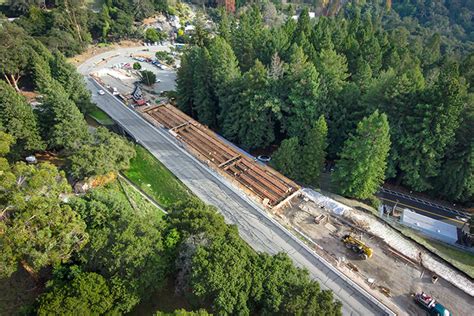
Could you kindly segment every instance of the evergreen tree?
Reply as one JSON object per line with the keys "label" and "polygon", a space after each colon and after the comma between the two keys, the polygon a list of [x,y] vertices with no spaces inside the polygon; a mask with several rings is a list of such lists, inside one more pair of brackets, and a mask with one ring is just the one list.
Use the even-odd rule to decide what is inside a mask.
{"label": "evergreen tree", "polygon": [[107,39],[110,31],[111,25],[113,22],[110,15],[110,9],[111,9],[107,4],[107,2],[102,5],[102,7],[99,18],[100,24],[101,25],[100,32],[101,39],[103,42],[107,42]]}
{"label": "evergreen tree", "polygon": [[233,88],[240,76],[240,72],[237,59],[231,47],[225,39],[220,37],[215,37],[212,41],[209,48],[211,73],[212,77],[212,82],[218,102],[219,107],[218,116],[218,124],[222,129],[223,119],[227,116],[227,112],[233,105],[235,98],[233,94]]}
{"label": "evergreen tree", "polygon": [[386,72],[382,72],[378,78],[372,82],[362,101],[364,106],[368,109],[375,105],[386,113],[389,119],[391,129],[390,129],[392,145],[388,164],[387,177],[395,177],[399,171],[399,159],[403,152],[402,144],[408,133],[404,130],[410,126],[406,121],[419,99],[421,94],[425,87],[425,83],[419,66],[415,65],[414,67],[399,74],[390,69]]}
{"label": "evergreen tree", "polygon": [[5,79],[7,83],[17,91],[19,91],[19,80],[28,72],[28,63],[31,52],[31,48],[28,42],[32,40],[24,31],[22,28],[13,23],[2,23],[0,30],[0,73],[3,79]]}
{"label": "evergreen tree", "polygon": [[49,59],[36,53],[33,53],[31,59],[31,64],[33,72],[34,85],[39,92],[45,94],[53,83],[54,80],[51,74],[51,68],[49,64]]}
{"label": "evergreen tree", "polygon": [[460,140],[465,141],[465,143],[457,142],[456,146],[452,146],[452,152],[449,153],[447,159],[441,167],[441,171],[436,180],[436,192],[451,200],[470,203],[474,200],[474,142],[472,139],[472,133],[466,135],[460,136]]}
{"label": "evergreen tree", "polygon": [[201,298],[211,297],[213,302],[213,309],[219,314],[242,314],[246,315],[250,314],[249,305],[249,293],[252,286],[252,272],[251,274],[252,260],[256,253],[248,251],[248,245],[241,242],[241,240],[235,232],[231,232],[220,238],[215,238],[213,242],[207,247],[198,247],[192,259],[192,266],[191,285],[194,294]]}
{"label": "evergreen tree", "polygon": [[242,14],[239,20],[238,27],[233,28],[232,37],[232,46],[239,63],[240,69],[244,72],[250,69],[254,65],[256,57],[256,47],[260,41],[260,37],[259,34],[263,28],[263,20],[260,12],[256,6],[254,6]]}
{"label": "evergreen tree", "polygon": [[90,136],[85,119],[73,101],[69,99],[68,95],[57,81],[53,80],[50,85],[44,90],[45,95],[44,102],[41,107],[40,116],[44,138],[48,140],[48,144],[50,148],[72,150],[76,149],[82,144],[90,141]]}
{"label": "evergreen tree", "polygon": [[319,185],[319,177],[322,169],[323,169],[325,160],[327,144],[327,138],[328,128],[324,116],[321,115],[307,135],[304,140],[304,143],[302,147],[302,161],[304,161],[305,165],[304,169],[301,174],[301,178],[305,183],[317,186]]}
{"label": "evergreen tree", "polygon": [[51,74],[63,87],[65,91],[69,94],[70,99],[78,106],[81,112],[85,113],[91,109],[92,105],[90,99],[90,93],[86,86],[82,75],[81,75],[76,71],[75,67],[68,63],[64,57],[60,52],[57,51],[53,53],[53,57],[50,62]]}
{"label": "evergreen tree", "polygon": [[370,115],[372,109],[361,102],[361,92],[357,84],[351,82],[346,84],[337,97],[337,102],[333,104],[330,112],[328,116],[329,133],[328,137],[329,141],[328,154],[331,158],[335,158],[342,148],[344,141],[348,138],[349,134],[353,133],[357,127],[357,123],[365,117]]}
{"label": "evergreen tree", "polygon": [[423,52],[421,60],[423,64],[423,66],[427,66],[431,65],[435,63],[439,60],[441,54],[440,47],[441,43],[441,39],[439,34],[433,34],[426,44],[423,48]]}
{"label": "evergreen tree", "polygon": [[227,12],[224,7],[220,7],[222,8],[219,8],[219,14],[220,20],[218,24],[218,36],[227,41],[231,41],[231,23],[228,16]]}
{"label": "evergreen tree", "polygon": [[405,184],[418,191],[424,191],[432,188],[431,179],[439,174],[441,162],[446,152],[447,145],[454,140],[455,132],[460,123],[460,114],[463,106],[466,89],[465,85],[460,82],[456,65],[446,65],[434,85],[425,90],[414,108],[410,109],[404,123],[404,133],[399,139],[400,152],[399,161],[399,166],[403,173],[403,180]]}
{"label": "evergreen tree", "polygon": [[[325,111],[328,115],[330,123],[338,119],[340,113],[338,112],[339,106],[342,102],[341,97],[341,92],[345,87],[347,83],[346,81],[349,76],[348,72],[346,59],[344,55],[337,54],[335,50],[331,49],[322,49],[316,59],[316,67],[319,71],[321,80],[320,93],[319,99],[320,103],[324,105]],[[331,126],[330,130],[334,133],[340,132]],[[356,102],[359,100],[351,100],[351,102]]]}
{"label": "evergreen tree", "polygon": [[369,64],[363,61],[360,57],[357,62],[356,71],[352,78],[353,82],[357,83],[361,90],[365,92],[368,88],[370,85],[372,80],[373,74],[372,70]]}
{"label": "evergreen tree", "polygon": [[193,23],[194,27],[194,29],[191,36],[191,43],[199,47],[203,48],[208,46],[209,44],[209,40],[210,36],[209,32],[206,28],[206,24],[204,15],[202,13],[198,12],[198,13],[194,19]]}
{"label": "evergreen tree", "polygon": [[296,29],[293,35],[293,43],[297,45],[302,48],[307,57],[311,60],[315,57],[316,53],[313,46],[310,42],[309,39],[311,32],[311,28],[308,8],[304,8],[299,15]]}
{"label": "evergreen tree", "polygon": [[236,141],[246,149],[260,148],[268,146],[274,139],[274,117],[279,114],[279,110],[278,102],[273,100],[272,96],[269,94],[270,90],[269,81],[266,70],[262,63],[257,60],[254,67],[244,74],[240,82],[240,92],[236,103],[234,103],[228,114],[224,123],[223,130],[224,136]]}
{"label": "evergreen tree", "polygon": [[441,167],[441,171],[435,182],[435,191],[445,197],[451,200],[470,203],[474,201],[474,109],[474,103],[472,102],[474,95],[471,95],[467,102],[466,106],[463,110],[461,117],[461,123],[457,129],[455,139],[448,147],[445,158]]}
{"label": "evergreen tree", "polygon": [[305,7],[301,12],[298,18],[297,25],[295,32],[295,38],[294,42],[298,44],[299,44],[297,38],[302,35],[304,36],[308,36],[310,35],[311,27],[309,13],[309,9]]}
{"label": "evergreen tree", "polygon": [[347,63],[345,56],[337,53],[334,49],[323,49],[319,54],[316,61],[316,66],[321,76],[321,83],[324,88],[325,92],[328,94],[327,99],[333,99],[343,88],[345,83],[349,76],[348,72]]}
{"label": "evergreen tree", "polygon": [[337,28],[335,27],[331,27],[329,18],[321,16],[318,21],[314,26],[309,39],[311,43],[315,49],[319,54],[322,50],[334,50],[334,45],[332,41],[332,32],[335,32]]}
{"label": "evergreen tree", "polygon": [[214,94],[214,88],[212,84],[210,57],[208,50],[205,47],[200,49],[197,54],[194,66],[193,79],[194,84],[193,91],[194,111],[197,115],[197,118],[200,123],[207,125],[212,128],[217,126],[217,118],[218,106],[217,106]]}
{"label": "evergreen tree", "polygon": [[128,313],[137,303],[162,285],[167,272],[170,271],[170,258],[164,250],[173,248],[175,244],[163,238],[162,234],[165,230],[157,212],[141,213],[135,212],[126,198],[112,190],[99,189],[93,190],[81,199],[75,199],[70,202],[87,224],[87,232],[91,240],[77,256],[83,271],[95,271],[108,280],[109,287],[113,297],[113,306],[115,311],[120,314]]}
{"label": "evergreen tree", "polygon": [[258,59],[262,61],[266,65],[271,64],[271,58],[276,54],[286,60],[291,59],[288,55],[291,44],[291,39],[283,27],[278,28],[266,29],[262,32],[262,37],[265,37],[261,43],[258,47],[257,54]]}
{"label": "evergreen tree", "polygon": [[15,146],[20,152],[29,151],[40,150],[44,148],[44,144],[40,136],[36,118],[31,107],[22,96],[15,91],[12,87],[3,81],[0,81],[0,123],[5,131],[15,138],[16,143]]}
{"label": "evergreen tree", "polygon": [[301,48],[294,46],[291,62],[289,65],[287,74],[284,79],[284,85],[286,89],[282,107],[283,120],[282,121],[283,128],[289,137],[297,136],[303,138],[306,132],[311,128],[313,123],[323,111],[322,108],[318,102],[318,98],[320,93],[319,88],[320,83],[319,79],[319,75],[314,66],[308,61]]}
{"label": "evergreen tree", "polygon": [[272,164],[277,170],[281,172],[285,175],[293,179],[298,179],[300,175],[301,158],[299,141],[297,137],[292,137],[283,141],[277,151],[273,155]]}
{"label": "evergreen tree", "polygon": [[199,49],[200,48],[194,47],[184,53],[181,59],[181,65],[177,72],[177,104],[180,109],[186,113],[191,115],[194,107],[194,69]]}
{"label": "evergreen tree", "polygon": [[345,142],[339,159],[336,164],[336,169],[333,176],[333,180],[336,184],[341,194],[361,199],[366,199],[372,196],[383,182],[387,163],[387,158],[390,147],[390,142],[389,127],[386,115],[376,111],[371,115],[364,119],[358,124],[356,132]]}

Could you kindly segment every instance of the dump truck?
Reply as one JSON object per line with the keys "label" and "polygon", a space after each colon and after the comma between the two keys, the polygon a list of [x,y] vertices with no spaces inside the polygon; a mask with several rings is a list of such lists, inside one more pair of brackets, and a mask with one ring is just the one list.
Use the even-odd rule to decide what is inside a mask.
{"label": "dump truck", "polygon": [[372,248],[368,247],[366,244],[350,235],[344,235],[341,240],[343,241],[346,246],[346,248],[351,249],[356,253],[360,256],[359,257],[365,260],[372,257],[373,253],[373,252]]}
{"label": "dump truck", "polygon": [[449,310],[445,308],[442,304],[438,303],[433,297],[428,295],[423,292],[419,293],[416,293],[413,295],[416,303],[420,306],[426,311],[428,315],[435,316],[450,316],[451,314]]}

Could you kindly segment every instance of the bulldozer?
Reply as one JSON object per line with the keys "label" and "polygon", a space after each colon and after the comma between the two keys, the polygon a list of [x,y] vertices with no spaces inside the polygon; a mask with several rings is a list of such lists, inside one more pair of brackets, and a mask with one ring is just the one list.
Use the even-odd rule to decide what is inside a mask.
{"label": "bulldozer", "polygon": [[372,257],[373,252],[372,248],[368,247],[366,244],[350,235],[344,235],[341,239],[344,243],[346,247],[346,248],[351,249],[356,253],[358,254],[361,259],[366,260]]}

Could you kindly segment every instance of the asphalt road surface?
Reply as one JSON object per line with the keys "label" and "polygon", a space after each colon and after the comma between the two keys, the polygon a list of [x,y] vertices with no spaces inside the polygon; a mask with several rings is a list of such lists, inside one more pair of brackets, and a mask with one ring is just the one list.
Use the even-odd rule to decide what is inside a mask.
{"label": "asphalt road surface", "polygon": [[[114,65],[121,63],[132,63],[137,62],[131,58],[130,55],[147,55],[151,56],[158,51],[169,51],[168,45],[160,46],[144,47],[133,47],[121,48],[94,56],[86,61],[77,68],[83,74],[88,74],[94,71],[98,71],[105,68],[110,68]],[[150,70],[154,72],[161,81],[153,86],[157,92],[164,91],[174,90],[175,86],[176,72],[172,69],[162,70],[146,62],[140,62],[143,69]],[[120,80],[110,77],[106,79],[108,80],[112,86],[116,86],[121,93],[130,93],[133,89],[133,80],[126,83],[121,83]]]}
{"label": "asphalt road surface", "polygon": [[382,200],[384,204],[392,206],[397,205],[397,208],[407,208],[420,214],[426,216],[454,225],[460,228],[468,221],[470,215],[455,209],[447,207],[437,204],[405,194],[395,191],[382,188],[376,195]]}
{"label": "asphalt road surface", "polygon": [[87,86],[91,90],[93,101],[108,114],[133,137],[136,141],[144,146],[186,185],[195,194],[206,203],[216,206],[227,221],[238,226],[241,237],[256,250],[273,254],[280,252],[286,252],[298,266],[306,268],[312,277],[320,283],[323,289],[329,289],[333,291],[336,299],[340,300],[343,305],[343,315],[395,315],[369,294],[342,275],[329,264],[312,252],[309,248],[270,217],[255,203],[217,174],[201,163],[180,147],[179,142],[166,131],[153,126],[132,110],[109,93],[101,96],[97,92],[100,87],[91,79],[87,77],[89,67],[78,68],[86,77]]}

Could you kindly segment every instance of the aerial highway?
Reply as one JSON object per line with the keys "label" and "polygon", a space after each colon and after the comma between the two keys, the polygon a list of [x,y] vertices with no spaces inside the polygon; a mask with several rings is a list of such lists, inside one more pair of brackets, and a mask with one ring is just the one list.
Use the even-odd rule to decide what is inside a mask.
{"label": "aerial highway", "polygon": [[179,142],[170,134],[166,130],[154,127],[132,109],[108,92],[103,95],[98,95],[98,90],[103,88],[87,75],[92,69],[91,64],[86,62],[85,67],[79,66],[79,71],[85,76],[87,85],[92,94],[93,101],[103,110],[137,142],[145,147],[185,184],[197,196],[205,202],[217,207],[227,222],[237,225],[242,238],[256,250],[273,254],[280,252],[286,252],[298,266],[306,268],[312,277],[318,281],[323,289],[329,289],[333,291],[336,298],[343,303],[343,315],[396,315],[391,310],[342,274],[274,220],[258,205],[220,176],[197,160],[181,147]]}

